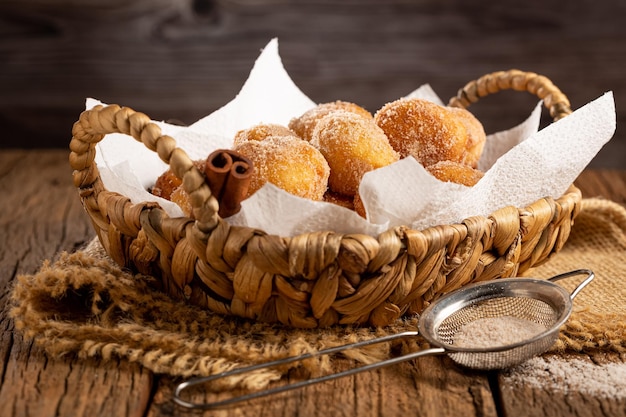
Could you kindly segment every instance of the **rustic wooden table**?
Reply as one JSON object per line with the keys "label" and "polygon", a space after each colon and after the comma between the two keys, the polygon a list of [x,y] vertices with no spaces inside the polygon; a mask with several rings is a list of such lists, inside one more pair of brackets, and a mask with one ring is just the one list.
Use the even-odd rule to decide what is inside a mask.
{"label": "rustic wooden table", "polygon": [[[0,150],[0,289],[1,328],[0,339],[0,416],[147,416],[198,415],[180,408],[172,402],[171,395],[177,381],[168,377],[154,374],[136,365],[123,362],[102,364],[96,359],[84,360],[72,357],[52,358],[14,331],[13,321],[8,317],[10,289],[17,275],[36,271],[43,259],[54,257],[59,251],[75,249],[91,239],[94,233],[72,184],[67,150]],[[425,357],[415,361],[282,394],[276,397],[254,400],[240,406],[206,413],[206,415],[287,416],[394,416],[403,415],[430,416],[476,416],[569,415],[592,416],[626,415],[626,394],[613,398],[603,398],[583,392],[560,394],[529,384],[512,386],[498,373],[468,372],[457,367],[446,357]],[[626,205],[626,171],[589,171],[583,173],[576,182],[585,197],[603,196]]]}

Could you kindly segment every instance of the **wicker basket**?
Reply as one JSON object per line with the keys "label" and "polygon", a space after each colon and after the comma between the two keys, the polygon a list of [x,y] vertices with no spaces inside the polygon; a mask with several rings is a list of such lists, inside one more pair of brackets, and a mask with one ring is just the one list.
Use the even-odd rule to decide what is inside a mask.
{"label": "wicker basket", "polygon": [[[545,261],[565,244],[580,206],[581,192],[572,185],[560,199],[544,198],[525,208],[505,207],[486,217],[472,217],[458,224],[442,225],[422,230],[411,230],[405,227],[392,228],[376,237],[357,234],[340,234],[329,231],[303,234],[295,237],[278,237],[256,229],[231,226],[218,215],[218,204],[201,174],[184,151],[178,148],[173,138],[161,134],[161,129],[144,114],[115,104],[83,112],[73,128],[70,159],[75,186],[105,250],[120,265],[159,278],[163,290],[176,299],[183,299],[222,314],[239,316],[265,322],[277,322],[296,327],[320,327],[338,324],[388,325],[406,314],[419,313],[438,296],[472,282],[516,275]],[[150,202],[134,204],[125,196],[106,190],[94,161],[96,145],[105,134],[122,132],[142,142],[172,168],[191,197],[195,218],[170,218],[158,204]],[[543,99],[554,121],[571,113],[569,101],[546,77],[516,70],[489,74],[467,84],[449,104],[465,108],[480,98],[505,89],[527,91]]]}

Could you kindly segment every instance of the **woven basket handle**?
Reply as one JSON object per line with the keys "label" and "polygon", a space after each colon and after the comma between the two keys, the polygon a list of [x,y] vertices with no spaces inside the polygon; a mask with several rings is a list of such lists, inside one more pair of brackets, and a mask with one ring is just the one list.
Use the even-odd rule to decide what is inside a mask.
{"label": "woven basket handle", "polygon": [[197,228],[207,234],[216,227],[219,221],[218,211],[219,207],[217,199],[213,196],[209,187],[206,183],[203,175],[195,166],[185,151],[177,147],[175,139],[167,135],[163,135],[159,126],[150,120],[148,116],[129,108],[116,105],[104,106],[100,105],[82,113],[72,129],[72,139],[70,143],[70,164],[74,171],[74,185],[81,190],[81,195],[92,193],[96,200],[99,192],[104,190],[95,161],[95,145],[103,139],[106,134],[121,133],[131,136],[152,151],[157,153],[164,162],[169,165],[176,176],[182,179],[184,189],[190,196]]}
{"label": "woven basket handle", "polygon": [[527,91],[543,100],[545,106],[549,111],[552,118],[556,121],[568,115],[572,112],[568,98],[546,77],[532,72],[526,72],[513,69],[506,71],[500,71],[487,74],[475,80],[468,83],[458,91],[457,96],[450,99],[449,106],[466,108],[471,104],[476,102],[481,98],[500,91],[505,90]]}

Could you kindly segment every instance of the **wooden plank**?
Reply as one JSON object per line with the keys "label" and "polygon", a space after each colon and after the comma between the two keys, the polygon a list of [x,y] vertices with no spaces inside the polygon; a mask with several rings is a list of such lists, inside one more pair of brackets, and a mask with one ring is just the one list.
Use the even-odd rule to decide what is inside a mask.
{"label": "wooden plank", "polygon": [[[0,415],[32,416],[91,416],[98,415],[139,416],[198,415],[175,406],[171,398],[172,390],[179,379],[155,376],[138,366],[124,362],[103,364],[98,359],[50,358],[15,332],[12,321],[7,316],[9,286],[17,274],[34,272],[45,258],[52,257],[61,250],[73,250],[94,236],[89,220],[83,212],[71,180],[66,151],[36,151],[2,150],[0,154],[0,191],[4,198],[0,199],[0,273],[2,291],[0,295],[0,374],[2,378],[0,389]],[[340,415],[391,416],[406,414],[421,416],[473,415],[496,416],[497,411],[487,374],[462,370],[445,357],[422,358],[412,362],[322,384],[270,398],[252,401],[244,405],[202,414],[207,415],[284,416],[291,415],[336,416]],[[624,414],[624,400],[604,399],[582,394],[558,395],[528,385],[520,387],[503,386],[499,395],[507,412],[512,415],[586,413],[611,416]],[[576,182],[586,197],[603,196],[626,204],[626,174],[622,171],[585,171]],[[210,398],[201,393],[198,398]]]}
{"label": "wooden plank", "polygon": [[103,366],[96,360],[86,360],[72,357],[62,358],[51,358],[16,332],[12,321],[8,316],[9,303],[8,292],[16,275],[35,272],[45,258],[50,259],[62,250],[71,251],[91,239],[94,234],[90,222],[82,208],[76,190],[72,185],[67,151],[40,152],[2,151],[0,155],[0,211],[2,215],[0,223],[0,264],[2,292],[0,298],[0,350],[2,383],[0,389],[0,416],[92,416],[97,415],[142,416],[150,397],[153,375],[137,365],[125,363]]}
{"label": "wooden plank", "polygon": [[[446,100],[467,82],[486,73],[514,67],[546,74],[568,95],[575,109],[609,90],[626,90],[626,82],[620,69],[626,65],[624,20],[626,13],[619,0],[592,2],[529,1],[522,4],[506,1],[495,6],[469,5],[461,0],[414,2],[404,1],[328,2],[323,0],[238,2],[234,0],[181,2],[170,0],[126,2],[89,2],[78,7],[64,0],[1,2],[0,14],[6,41],[0,43],[0,85],[0,122],[13,134],[0,139],[1,146],[66,146],[69,129],[89,97],[133,107],[157,119],[176,119],[190,123],[227,103],[239,91],[260,49],[273,37],[278,37],[285,66],[297,85],[316,102],[342,99],[357,102],[372,111],[428,81]],[[490,99],[474,108],[490,131],[514,126],[530,112],[529,99]],[[622,167],[626,154],[626,139],[620,130],[594,164],[598,166]],[[615,94],[619,122],[626,119],[626,96]]]}
{"label": "wooden plank", "polygon": [[94,359],[64,358],[50,358],[39,349],[26,342],[17,334],[13,340],[4,375],[4,379],[0,395],[0,412],[5,416],[118,416],[139,417],[143,415],[151,394],[153,375],[138,365],[125,362],[103,364]]}
{"label": "wooden plank", "polygon": [[15,274],[32,272],[40,265],[42,260],[50,257],[62,250],[71,250],[84,243],[95,234],[92,230],[90,221],[84,212],[77,195],[77,191],[71,183],[71,169],[67,160],[70,150],[50,152],[2,151],[0,172],[1,190],[3,197],[0,201],[0,213],[2,213],[2,231],[0,239],[0,271],[10,271],[9,275],[3,275],[0,282],[3,287]]}
{"label": "wooden plank", "polygon": [[619,203],[626,205],[626,172],[614,170],[588,170],[583,172],[575,182],[581,191],[584,198],[591,198],[595,197],[606,198]]}
{"label": "wooden plank", "polygon": [[[497,416],[495,405],[486,376],[461,370],[447,358],[437,357],[424,357],[414,361],[306,387],[205,412],[206,416],[291,416],[295,415],[318,416],[340,416],[353,415],[362,417],[410,415],[415,416],[455,416],[464,415]],[[186,415],[187,410],[172,404],[170,399],[175,386],[171,379],[162,379],[155,395],[155,401],[150,410],[150,416],[166,416],[175,411]],[[211,394],[206,387],[204,391],[195,392],[189,399],[195,402],[208,402],[231,398],[232,393]],[[349,365],[345,361],[339,369],[348,369]],[[293,376],[291,381],[298,381],[301,376]]]}
{"label": "wooden plank", "polygon": [[[616,353],[611,354],[612,358],[607,358],[605,353],[591,355],[568,355],[566,363],[561,358],[558,371],[551,369],[549,363],[541,362],[521,372],[523,374],[510,376],[503,373],[498,379],[503,409],[506,415],[555,417],[568,415],[610,417],[617,417],[626,415],[626,397],[624,393],[604,386],[605,383],[592,367],[599,366],[610,366],[614,375],[623,374],[626,367],[626,362],[622,363]],[[613,383],[624,389],[624,382],[611,377]],[[567,367],[573,360],[583,364]],[[562,366],[566,367],[564,372]]]}

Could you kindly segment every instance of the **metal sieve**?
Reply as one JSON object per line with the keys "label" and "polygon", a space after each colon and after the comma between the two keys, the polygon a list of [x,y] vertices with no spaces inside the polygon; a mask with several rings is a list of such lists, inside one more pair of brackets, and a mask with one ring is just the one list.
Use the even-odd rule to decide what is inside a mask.
{"label": "metal sieve", "polygon": [[[212,409],[243,401],[266,396],[362,372],[372,370],[428,355],[446,354],[455,362],[465,367],[486,370],[508,368],[519,364],[548,350],[557,339],[561,327],[568,319],[571,313],[573,299],[595,277],[591,270],[581,269],[557,275],[546,280],[530,278],[508,278],[471,284],[443,296],[423,311],[418,322],[418,331],[409,331],[340,346],[220,373],[212,376],[193,379],[179,384],[174,393],[174,401],[184,407],[198,409]],[[193,403],[181,398],[181,393],[189,388],[220,379],[316,357],[338,353],[347,350],[403,338],[414,337],[420,334],[433,347],[349,370],[210,403]],[[496,346],[484,347],[463,347],[455,344],[454,339],[464,326],[478,319],[512,317],[541,325],[546,329],[525,340]],[[553,282],[577,275],[587,276],[571,293]]]}

